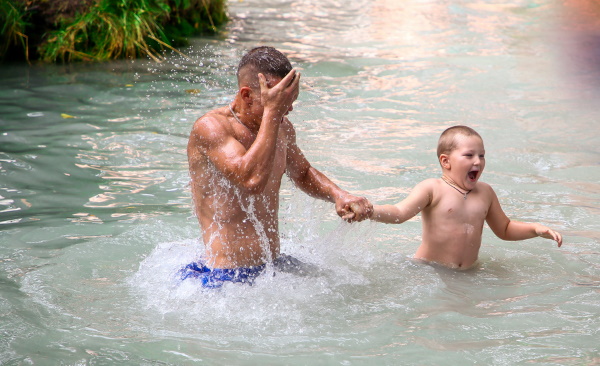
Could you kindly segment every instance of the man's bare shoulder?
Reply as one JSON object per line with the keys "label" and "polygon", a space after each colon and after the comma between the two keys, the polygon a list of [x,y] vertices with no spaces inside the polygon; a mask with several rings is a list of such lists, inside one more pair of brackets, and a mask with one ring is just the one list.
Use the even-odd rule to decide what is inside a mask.
{"label": "man's bare shoulder", "polygon": [[227,117],[227,108],[223,107],[208,112],[196,120],[192,128],[190,139],[204,141],[217,140],[232,133],[232,129]]}

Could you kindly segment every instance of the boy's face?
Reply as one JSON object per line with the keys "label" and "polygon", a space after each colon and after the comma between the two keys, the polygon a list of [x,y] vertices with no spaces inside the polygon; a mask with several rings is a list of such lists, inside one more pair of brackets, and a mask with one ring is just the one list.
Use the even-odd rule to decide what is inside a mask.
{"label": "boy's face", "polygon": [[441,154],[440,161],[446,173],[457,185],[466,190],[473,190],[485,167],[485,151],[483,141],[477,136],[472,136],[456,135],[456,147],[449,155]]}

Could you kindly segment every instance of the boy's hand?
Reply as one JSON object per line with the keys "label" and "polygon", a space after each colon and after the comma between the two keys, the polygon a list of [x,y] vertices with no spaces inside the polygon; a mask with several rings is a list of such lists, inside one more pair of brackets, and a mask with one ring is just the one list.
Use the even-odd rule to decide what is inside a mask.
{"label": "boy's hand", "polygon": [[540,225],[536,228],[536,234],[541,237],[554,240],[558,243],[559,248],[562,244],[562,238],[561,234],[547,227]]}

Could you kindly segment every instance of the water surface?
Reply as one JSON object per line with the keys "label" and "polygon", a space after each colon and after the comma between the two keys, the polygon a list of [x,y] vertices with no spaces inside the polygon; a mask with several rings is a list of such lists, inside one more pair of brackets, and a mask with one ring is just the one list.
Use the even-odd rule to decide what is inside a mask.
{"label": "water surface", "polygon": [[[454,364],[597,364],[600,303],[599,212],[600,202],[597,91],[598,72],[593,54],[582,51],[595,30],[574,26],[573,11],[546,0],[503,2],[466,0],[438,1],[263,1],[230,1],[231,23],[218,36],[194,39],[191,46],[160,64],[142,60],[93,65],[3,65],[0,71],[0,344],[0,364],[262,364],[271,365]],[[566,241],[562,248],[543,238],[504,243],[486,229],[478,268],[458,273],[410,261],[420,241],[420,218],[398,225],[342,223],[330,204],[312,200],[284,181],[280,216],[283,251],[317,268],[310,277],[269,272],[252,287],[227,286],[221,291],[208,292],[173,282],[172,271],[203,252],[197,221],[192,214],[185,149],[192,123],[206,111],[229,103],[235,91],[234,69],[242,53],[259,43],[281,48],[303,74],[302,91],[291,118],[297,128],[299,144],[312,164],[345,189],[380,203],[397,203],[417,182],[440,174],[434,151],[439,133],[455,123],[475,127],[485,140],[487,163],[482,180],[493,185],[507,214],[516,220],[540,222],[563,232]]]}

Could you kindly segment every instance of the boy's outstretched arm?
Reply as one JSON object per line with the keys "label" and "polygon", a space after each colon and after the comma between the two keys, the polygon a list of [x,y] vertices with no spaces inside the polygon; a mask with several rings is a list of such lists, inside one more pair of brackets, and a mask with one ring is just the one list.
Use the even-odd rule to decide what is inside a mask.
{"label": "boy's outstretched arm", "polygon": [[373,213],[370,218],[372,220],[384,223],[394,223],[398,224],[406,221],[415,216],[431,203],[433,188],[433,179],[428,179],[417,184],[406,198],[402,201],[394,205],[373,205]]}
{"label": "boy's outstretched arm", "polygon": [[549,239],[555,240],[558,244],[559,248],[562,244],[562,238],[561,234],[547,227],[537,223],[527,223],[510,220],[503,211],[496,195],[494,191],[489,187],[492,196],[492,200],[486,220],[489,226],[495,234],[495,235],[504,240],[513,241],[528,239],[540,236]]}

